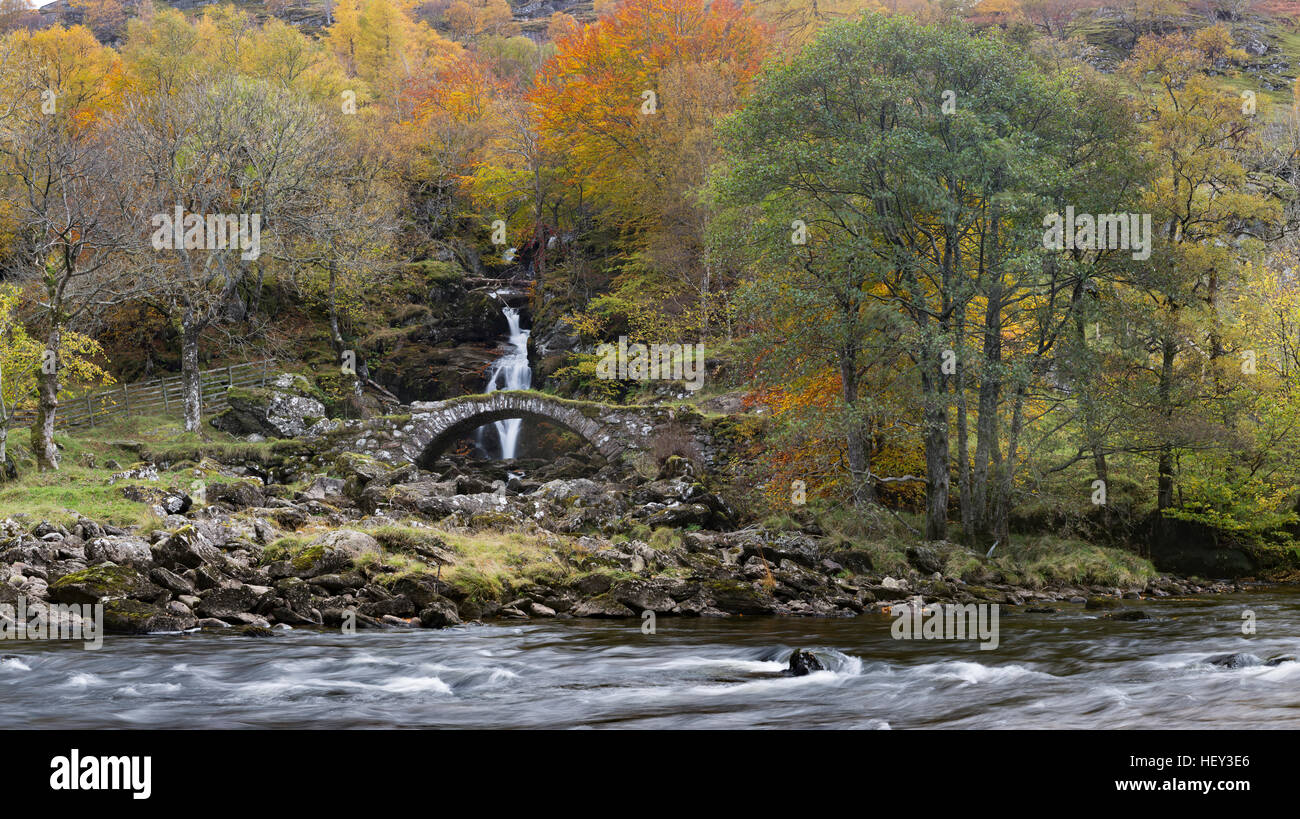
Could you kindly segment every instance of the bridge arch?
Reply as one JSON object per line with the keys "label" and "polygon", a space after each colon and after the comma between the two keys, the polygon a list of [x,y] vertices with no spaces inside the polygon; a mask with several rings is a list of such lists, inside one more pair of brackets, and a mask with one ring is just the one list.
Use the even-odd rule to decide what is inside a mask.
{"label": "bridge arch", "polygon": [[420,463],[428,463],[440,456],[453,441],[486,424],[501,420],[517,418],[551,422],[573,432],[591,444],[606,459],[613,460],[629,449],[639,449],[638,442],[629,441],[620,426],[602,421],[590,405],[558,399],[536,393],[523,391],[500,391],[486,394],[465,396],[449,400],[417,406],[413,415],[414,429],[407,443],[411,460]]}

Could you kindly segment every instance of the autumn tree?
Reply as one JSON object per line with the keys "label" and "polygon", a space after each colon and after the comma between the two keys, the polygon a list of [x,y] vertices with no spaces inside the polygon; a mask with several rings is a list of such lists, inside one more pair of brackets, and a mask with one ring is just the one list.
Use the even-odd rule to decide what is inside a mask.
{"label": "autumn tree", "polygon": [[662,287],[660,301],[675,290],[679,302],[660,313],[667,317],[674,310],[696,314],[692,324],[707,333],[717,279],[702,249],[708,214],[698,199],[717,154],[710,123],[738,105],[764,54],[764,38],[756,22],[725,0],[707,5],[699,0],[627,0],[588,27],[572,28],[556,42],[556,55],[542,68],[531,95],[543,146],[563,155],[604,222],[620,231],[629,242],[628,280],[650,277],[626,291],[628,299],[644,299],[647,286]]}
{"label": "autumn tree", "polygon": [[[1238,246],[1249,237],[1267,238],[1280,216],[1280,203],[1267,194],[1266,180],[1252,177],[1244,162],[1256,139],[1255,128],[1240,96],[1220,87],[1205,74],[1208,56],[1183,34],[1143,37],[1124,67],[1128,77],[1148,90],[1141,93],[1148,149],[1159,174],[1144,194],[1143,207],[1153,215],[1155,248],[1148,264],[1137,268],[1128,284],[1144,303],[1140,325],[1154,351],[1151,386],[1144,403],[1157,464],[1157,508],[1164,510],[1175,506],[1176,463],[1179,450],[1195,444],[1198,437],[1189,411],[1205,394],[1222,392],[1226,349],[1219,313],[1224,291],[1232,286],[1240,267]],[[1204,367],[1220,373],[1209,381],[1185,375]],[[1198,362],[1179,367],[1182,357],[1193,355]]]}
{"label": "autumn tree", "polygon": [[153,305],[171,322],[180,341],[186,430],[198,430],[202,408],[199,380],[201,334],[220,320],[253,262],[283,242],[285,236],[301,229],[306,215],[316,205],[319,188],[332,169],[327,132],[319,126],[322,110],[302,97],[262,82],[223,78],[210,79],[175,94],[153,94],[130,99],[109,123],[115,159],[136,184],[133,203],[138,212],[150,215],[151,231],[140,234],[132,276]]}
{"label": "autumn tree", "polygon": [[135,227],[133,213],[124,203],[124,182],[95,126],[109,102],[109,88],[118,71],[116,56],[83,27],[14,33],[8,43],[11,61],[3,80],[10,103],[0,124],[0,184],[8,192],[18,239],[10,259],[11,275],[40,291],[39,310],[47,357],[39,374],[37,414],[33,430],[33,447],[40,469],[58,469],[58,451],[52,439],[64,367],[59,355],[69,329],[118,295],[122,269],[120,257]]}
{"label": "autumn tree", "polygon": [[[904,18],[869,16],[853,23],[831,25],[799,58],[766,76],[744,110],[725,125],[729,160],[717,194],[734,211],[724,243],[757,253],[753,322],[762,328],[798,327],[800,340],[772,341],[789,359],[812,336],[824,337],[803,360],[808,367],[835,366],[841,393],[838,409],[855,499],[868,501],[880,484],[923,477],[927,488],[927,539],[946,537],[951,463],[952,403],[956,398],[960,480],[980,486],[980,464],[1000,465],[982,477],[990,497],[1008,506],[1030,379],[1041,377],[1059,322],[1079,279],[1059,273],[1025,250],[1040,246],[1044,208],[1056,191],[1091,184],[1092,160],[1113,133],[1092,125],[1098,109],[1114,124],[1124,119],[1096,85],[1046,73],[1005,43],[952,27],[922,26]],[[870,460],[870,436],[881,420],[862,384],[889,370],[899,355],[906,356],[924,405],[915,431],[925,452],[925,476],[883,475]],[[967,473],[964,395],[979,384],[977,473]],[[1002,340],[1019,336],[1036,366],[1013,378],[1002,360]],[[998,418],[1006,386],[1013,387],[1009,445],[999,455],[994,443],[1004,432]],[[974,352],[966,345],[967,334],[983,340]],[[984,504],[963,492],[963,508]],[[1041,317],[1026,310],[1031,305],[1049,307]],[[771,313],[783,305],[794,312],[789,316]]]}
{"label": "autumn tree", "polygon": [[[8,435],[17,411],[33,404],[32,399],[41,380],[42,368],[49,360],[45,346],[28,334],[18,312],[23,300],[22,292],[14,284],[0,284],[0,482],[16,477],[17,470],[7,450]],[[66,330],[61,335],[57,357],[62,366],[65,379],[83,383],[93,382],[112,383],[113,378],[95,362],[102,357],[103,350],[94,339],[72,330]]]}

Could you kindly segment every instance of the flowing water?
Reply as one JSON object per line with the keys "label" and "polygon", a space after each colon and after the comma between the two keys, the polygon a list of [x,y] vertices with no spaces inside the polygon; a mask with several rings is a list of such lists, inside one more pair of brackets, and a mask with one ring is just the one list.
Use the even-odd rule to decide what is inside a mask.
{"label": "flowing water", "polygon": [[[1232,669],[1213,667],[1204,660],[1223,652],[1250,652],[1263,658],[1300,651],[1300,593],[1274,590],[1200,599],[1132,603],[1159,619],[1137,623],[1105,620],[1072,605],[1055,614],[1004,614],[999,649],[981,652],[976,643],[892,640],[889,618],[815,619],[784,618],[658,619],[657,634],[642,634],[640,621],[563,620],[431,630],[337,633],[297,630],[261,639],[203,634],[108,638],[100,651],[86,651],[75,643],[0,643],[0,728],[167,727],[718,727],[1215,728],[1300,727],[1300,663]],[[785,660],[794,646],[814,649],[828,669],[798,678],[782,676]],[[1254,611],[1258,634],[1241,634],[1242,611]]]}
{"label": "flowing water", "polygon": [[[531,369],[528,358],[527,347],[530,331],[521,329],[521,317],[518,309],[506,306],[502,311],[507,321],[509,330],[506,352],[494,362],[489,370],[485,392],[489,393],[500,390],[522,390],[531,388]],[[515,459],[523,419],[507,419],[493,423],[500,446],[499,459]],[[480,429],[479,440],[481,444],[482,438]]]}

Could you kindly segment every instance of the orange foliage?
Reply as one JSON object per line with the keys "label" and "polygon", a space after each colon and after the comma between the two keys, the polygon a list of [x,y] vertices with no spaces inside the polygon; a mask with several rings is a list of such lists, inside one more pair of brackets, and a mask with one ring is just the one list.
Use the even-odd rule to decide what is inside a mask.
{"label": "orange foliage", "polygon": [[660,75],[667,70],[689,65],[709,65],[734,87],[745,86],[758,69],[765,52],[765,39],[759,24],[729,0],[625,0],[592,25],[568,27],[556,42],[556,55],[539,71],[531,98],[536,111],[538,129],[553,147],[566,149],[575,167],[597,190],[628,187],[627,171],[645,171],[658,122],[653,113],[676,103],[665,97]]}

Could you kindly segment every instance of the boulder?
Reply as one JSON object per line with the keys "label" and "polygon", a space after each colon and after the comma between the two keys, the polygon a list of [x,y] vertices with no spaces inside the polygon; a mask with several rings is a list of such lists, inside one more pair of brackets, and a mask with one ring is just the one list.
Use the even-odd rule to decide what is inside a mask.
{"label": "boulder", "polygon": [[162,567],[155,567],[149,573],[149,579],[159,586],[179,595],[194,595],[197,590],[195,584],[190,580]]}
{"label": "boulder", "polygon": [[1246,653],[1219,654],[1204,661],[1219,667],[1230,669],[1236,669],[1261,665],[1263,661],[1255,655]]}
{"label": "boulder", "polygon": [[187,494],[181,493],[173,493],[167,495],[161,499],[158,505],[166,515],[177,514],[183,514],[192,508],[193,501]]}
{"label": "boulder", "polygon": [[712,602],[712,606],[724,612],[743,614],[768,614],[773,611],[774,603],[771,597],[760,592],[751,584],[733,580],[713,580],[702,583],[702,591]]}
{"label": "boulder", "polygon": [[64,575],[49,586],[48,591],[50,598],[56,602],[70,604],[93,604],[108,599],[132,598],[146,600],[153,600],[163,593],[163,589],[150,582],[135,569],[128,566],[103,565]]}
{"label": "boulder", "polygon": [[210,590],[203,595],[195,611],[199,617],[214,618],[230,621],[236,621],[240,619],[239,615],[251,612],[261,601],[263,595],[259,595],[255,590],[248,586],[241,586],[233,588],[221,588]]}
{"label": "boulder", "polygon": [[104,615],[103,624],[105,632],[123,634],[141,634],[182,631],[198,626],[198,621],[194,616],[176,614],[158,606],[133,600],[110,600],[104,604]]}
{"label": "boulder", "polygon": [[225,567],[227,562],[223,554],[214,546],[192,525],[187,525],[173,532],[153,547],[154,555],[163,562],[191,569],[196,569],[202,566]]}
{"label": "boulder", "polygon": [[88,562],[93,563],[108,562],[121,565],[129,565],[146,569],[153,561],[153,555],[148,543],[140,538],[129,536],[105,536],[90,541],[86,546],[85,551]]}
{"label": "boulder", "polygon": [[293,559],[292,563],[299,577],[310,578],[322,575],[343,572],[354,567],[356,560],[366,554],[380,554],[381,550],[377,541],[366,533],[354,530],[342,529],[326,532],[315,539]]}
{"label": "boulder", "polygon": [[391,467],[372,457],[354,452],[344,452],[337,457],[333,465],[333,472],[345,482],[343,492],[352,497],[357,497],[366,484],[375,479],[383,476],[391,471]]}
{"label": "boulder", "polygon": [[794,677],[805,676],[813,672],[825,670],[825,667],[813,653],[796,648],[789,658],[787,673]]}
{"label": "boulder", "polygon": [[390,587],[393,593],[404,597],[412,601],[420,609],[426,608],[442,597],[448,586],[429,574],[407,574],[393,582]]}
{"label": "boulder", "polygon": [[324,476],[317,476],[313,481],[302,493],[302,499],[322,501],[330,497],[342,495],[346,481],[339,478]]}
{"label": "boulder", "polygon": [[301,436],[315,421],[326,416],[325,407],[320,401],[303,393],[308,389],[304,379],[290,377],[277,379],[269,388],[242,388],[232,387],[227,390],[228,408],[213,418],[210,423],[218,429],[237,435],[259,434],[270,437],[289,438]]}
{"label": "boulder", "polygon": [[209,484],[206,488],[207,501],[214,503],[218,502],[227,504],[236,509],[242,509],[250,507],[261,507],[266,501],[261,484],[252,480],[238,480],[227,482],[216,482]]}
{"label": "boulder", "polygon": [[609,618],[630,618],[638,615],[608,594],[603,594],[580,602],[570,611],[575,617]]}
{"label": "boulder", "polygon": [[922,545],[910,547],[906,550],[906,556],[909,563],[916,569],[924,574],[930,575],[944,572],[944,562],[935,549],[928,546]]}
{"label": "boulder", "polygon": [[662,590],[645,581],[637,580],[621,580],[614,584],[608,594],[611,598],[635,612],[642,612],[649,610],[662,613],[672,610],[676,605],[676,601]]}

